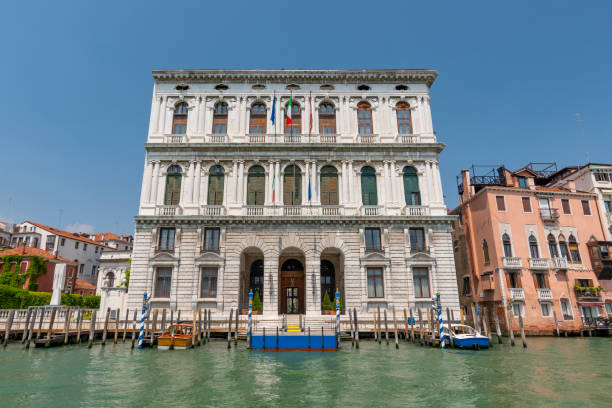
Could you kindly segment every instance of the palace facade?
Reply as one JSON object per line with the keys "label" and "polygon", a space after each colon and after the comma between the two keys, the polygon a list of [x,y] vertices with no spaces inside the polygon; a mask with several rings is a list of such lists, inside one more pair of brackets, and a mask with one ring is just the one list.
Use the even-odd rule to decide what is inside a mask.
{"label": "palace facade", "polygon": [[139,212],[135,219],[135,236],[127,307],[139,308],[145,292],[151,299],[151,306],[186,311],[201,307],[226,315],[231,308],[247,309],[249,289],[260,294],[263,318],[289,314],[322,315],[322,300],[327,292],[332,301],[336,290],[341,294],[342,310],[356,308],[361,315],[375,308],[430,307],[436,292],[440,292],[443,306],[458,311],[459,303],[451,237],[453,217],[446,214],[439,169],[439,155],[445,145],[437,141],[432,125],[429,90],[438,73],[428,70],[370,70],[348,71],[318,70],[178,70],[153,72],[154,85]]}

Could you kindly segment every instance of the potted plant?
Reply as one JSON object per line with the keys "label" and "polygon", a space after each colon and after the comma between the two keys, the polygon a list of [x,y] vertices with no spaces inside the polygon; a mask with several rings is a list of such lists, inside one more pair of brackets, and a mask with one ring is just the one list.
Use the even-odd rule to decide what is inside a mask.
{"label": "potted plant", "polygon": [[253,299],[252,312],[253,315],[258,315],[262,310],[262,304],[259,292],[255,292]]}
{"label": "potted plant", "polygon": [[335,309],[334,305],[331,301],[327,292],[326,291],[322,302],[322,313],[325,315],[334,315],[335,313]]}

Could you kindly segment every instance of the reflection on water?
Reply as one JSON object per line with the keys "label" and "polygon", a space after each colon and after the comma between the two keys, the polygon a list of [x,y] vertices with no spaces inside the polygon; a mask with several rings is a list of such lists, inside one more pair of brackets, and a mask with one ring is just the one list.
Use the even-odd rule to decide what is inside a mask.
{"label": "reflection on water", "polygon": [[438,406],[453,407],[476,406],[557,406],[571,407],[604,406],[610,403],[609,385],[612,378],[611,341],[605,338],[529,338],[529,348],[503,346],[481,351],[439,350],[402,342],[398,351],[392,346],[362,340],[360,350],[351,349],[350,343],[343,343],[343,349],[337,353],[303,352],[248,352],[242,342],[238,349],[227,350],[225,342],[219,341],[191,350],[181,351],[131,350],[128,344],[87,347],[75,346],[45,350],[40,349],[26,350],[17,343],[0,352],[0,406],[39,407],[63,407],[81,406],[96,407],[153,406],[323,406],[327,407],[394,406]]}

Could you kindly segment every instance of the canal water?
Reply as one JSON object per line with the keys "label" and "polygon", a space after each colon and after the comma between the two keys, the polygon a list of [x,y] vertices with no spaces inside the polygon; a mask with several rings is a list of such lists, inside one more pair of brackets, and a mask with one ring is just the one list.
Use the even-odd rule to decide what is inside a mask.
{"label": "canal water", "polygon": [[612,406],[612,340],[607,338],[528,338],[529,348],[503,346],[481,351],[442,350],[401,342],[400,348],[363,340],[358,351],[345,342],[338,353],[296,352],[248,352],[243,341],[236,349],[227,350],[226,342],[218,341],[190,350],[160,351],[152,349],[132,350],[128,344],[84,346],[26,350],[19,344],[13,344],[0,351],[0,407],[151,407],[155,406],[194,407],[265,407],[272,406],[295,407],[405,407],[418,406],[441,407],[597,407]]}

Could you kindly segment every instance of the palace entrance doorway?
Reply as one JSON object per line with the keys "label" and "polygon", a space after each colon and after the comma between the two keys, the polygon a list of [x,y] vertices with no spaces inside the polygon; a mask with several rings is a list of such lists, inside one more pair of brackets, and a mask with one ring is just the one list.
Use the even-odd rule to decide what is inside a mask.
{"label": "palace entrance doorway", "polygon": [[296,259],[288,259],[282,264],[280,274],[280,314],[305,314],[305,296],[304,273],[304,267],[302,263]]}

